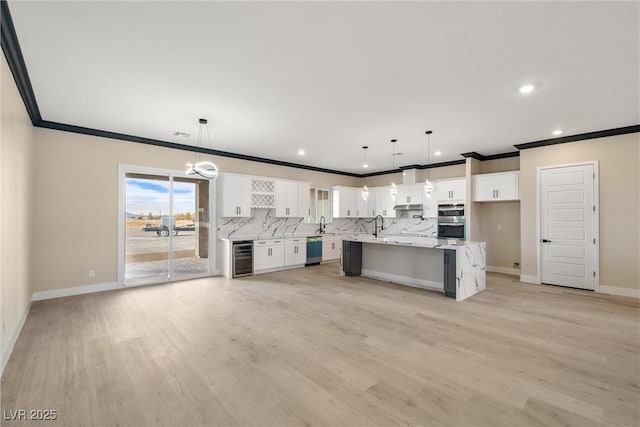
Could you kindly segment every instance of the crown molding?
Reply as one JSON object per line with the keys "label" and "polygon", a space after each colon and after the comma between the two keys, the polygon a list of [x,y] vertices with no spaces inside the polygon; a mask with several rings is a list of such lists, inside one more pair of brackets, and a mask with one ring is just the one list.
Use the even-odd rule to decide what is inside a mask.
{"label": "crown molding", "polygon": [[634,133],[640,132],[640,124],[616,128],[604,130],[561,137],[513,145],[519,150],[535,148],[546,146],[586,140]]}

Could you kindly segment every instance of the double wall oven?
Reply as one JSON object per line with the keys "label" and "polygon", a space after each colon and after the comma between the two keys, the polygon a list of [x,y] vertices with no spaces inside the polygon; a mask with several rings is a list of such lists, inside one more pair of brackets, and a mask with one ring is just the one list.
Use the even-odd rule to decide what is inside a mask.
{"label": "double wall oven", "polygon": [[465,240],[465,219],[464,204],[442,204],[438,206],[438,238],[447,239],[456,239]]}

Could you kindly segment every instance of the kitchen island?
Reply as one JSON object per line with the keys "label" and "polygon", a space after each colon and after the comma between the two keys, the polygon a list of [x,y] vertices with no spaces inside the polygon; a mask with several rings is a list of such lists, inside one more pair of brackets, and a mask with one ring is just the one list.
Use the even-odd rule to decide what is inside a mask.
{"label": "kitchen island", "polygon": [[442,292],[460,302],[486,288],[486,242],[440,240],[432,237],[411,236],[359,234],[342,238],[341,275],[355,275]]}

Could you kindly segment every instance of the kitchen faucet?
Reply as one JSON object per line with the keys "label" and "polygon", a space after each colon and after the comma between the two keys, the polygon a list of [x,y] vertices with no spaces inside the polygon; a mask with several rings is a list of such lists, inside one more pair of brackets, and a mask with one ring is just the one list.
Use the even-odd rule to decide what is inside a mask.
{"label": "kitchen faucet", "polygon": [[324,233],[325,233],[326,227],[326,220],[324,216],[321,216],[320,218],[320,222],[319,231],[321,234]]}
{"label": "kitchen faucet", "polygon": [[384,225],[383,218],[381,215],[377,215],[374,219],[374,229],[373,233],[374,237],[377,237],[378,235],[378,223],[377,221],[379,217],[381,221],[380,230],[380,231],[384,230]]}

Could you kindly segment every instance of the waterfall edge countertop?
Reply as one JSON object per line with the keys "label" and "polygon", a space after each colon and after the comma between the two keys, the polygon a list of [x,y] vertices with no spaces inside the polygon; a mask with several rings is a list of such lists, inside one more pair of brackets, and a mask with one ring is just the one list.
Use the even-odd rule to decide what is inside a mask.
{"label": "waterfall edge countertop", "polygon": [[[436,291],[461,301],[485,289],[486,285],[486,242],[445,240],[431,237],[399,235],[386,235],[380,234],[376,237],[368,234],[342,236],[342,242],[363,243],[361,247],[347,249],[355,252],[346,254],[342,252],[341,274],[350,276],[357,275],[374,279]],[[361,264],[353,269],[353,259]]]}

